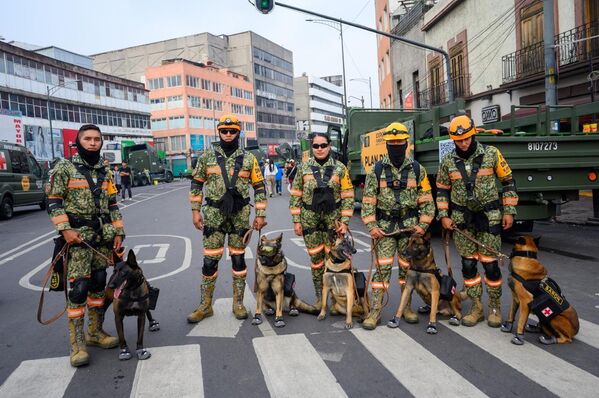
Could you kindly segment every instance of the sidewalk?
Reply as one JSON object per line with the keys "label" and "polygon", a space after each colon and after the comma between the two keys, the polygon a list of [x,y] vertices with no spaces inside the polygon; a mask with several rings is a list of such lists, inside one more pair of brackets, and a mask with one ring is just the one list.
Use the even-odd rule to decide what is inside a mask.
{"label": "sidewalk", "polygon": [[555,217],[555,221],[558,223],[562,223],[582,225],[590,225],[599,226],[599,222],[593,221],[589,221],[589,218],[593,217],[593,212],[592,197],[581,195],[579,200],[569,202],[561,206],[561,215]]}

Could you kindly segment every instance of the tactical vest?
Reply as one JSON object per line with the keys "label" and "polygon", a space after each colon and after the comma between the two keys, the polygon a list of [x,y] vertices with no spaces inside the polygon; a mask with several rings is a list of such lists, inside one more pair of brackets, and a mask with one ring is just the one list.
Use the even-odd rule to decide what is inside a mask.
{"label": "tactical vest", "polygon": [[329,165],[325,167],[324,176],[321,176],[320,169],[318,166],[310,166],[317,185],[313,193],[312,203],[309,205],[305,204],[304,207],[307,209],[317,213],[329,213],[334,211],[339,207],[340,203],[336,203],[335,201],[333,188],[329,184],[329,183],[334,173],[334,166]]}
{"label": "tactical vest", "polygon": [[102,212],[101,205],[102,186],[106,178],[106,170],[104,167],[96,169],[97,175],[96,181],[92,178],[91,173],[92,168],[81,163],[72,163],[79,173],[83,175],[87,182],[93,198],[95,210],[91,220],[89,219],[82,218],[70,213],[66,213],[69,219],[69,224],[74,228],[80,228],[86,226],[92,228],[96,233],[101,235],[102,231],[102,225],[105,223],[110,223],[110,217],[108,213]]}
{"label": "tactical vest", "polygon": [[414,160],[411,164],[402,169],[399,180],[394,179],[393,173],[391,165],[380,161],[375,164],[375,174],[377,181],[377,194],[380,194],[380,183],[383,171],[385,172],[385,180],[388,187],[392,189],[395,199],[395,207],[389,212],[378,209],[376,216],[378,220],[388,221],[393,223],[397,223],[399,228],[404,228],[404,221],[411,218],[418,217],[418,207],[416,206],[402,209],[400,196],[402,191],[406,189],[408,185],[409,170],[413,170],[416,177],[417,185],[420,179],[420,164]]}
{"label": "tactical vest", "polygon": [[206,203],[210,206],[218,208],[224,215],[232,215],[236,214],[244,208],[249,202],[249,198],[244,198],[235,186],[244,161],[244,154],[238,155],[235,159],[233,174],[229,180],[229,174],[226,165],[226,161],[223,155],[217,151],[215,151],[216,160],[221,170],[221,174],[225,184],[226,192],[219,200],[206,199]]}

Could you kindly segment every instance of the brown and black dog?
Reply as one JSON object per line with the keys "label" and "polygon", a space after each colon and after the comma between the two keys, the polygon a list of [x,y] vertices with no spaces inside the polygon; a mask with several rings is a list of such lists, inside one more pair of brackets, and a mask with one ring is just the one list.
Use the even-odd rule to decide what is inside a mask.
{"label": "brown and black dog", "polygon": [[[549,321],[540,323],[540,330],[534,326],[526,324],[531,310],[530,306],[536,296],[550,292],[557,293],[552,295],[559,302],[564,300],[556,284],[547,278],[547,270],[537,258],[539,239],[526,235],[518,238],[515,243],[511,257],[510,272],[508,283],[512,292],[512,300],[508,316],[508,320],[503,323],[501,330],[507,333],[512,332],[516,312],[520,309],[516,332],[511,340],[513,344],[520,345],[524,344],[523,335],[525,329],[532,332],[542,331],[543,335],[539,336],[539,341],[544,344],[553,344],[570,343],[579,330],[579,322],[576,310],[570,305],[562,312],[552,317]],[[547,288],[542,288],[547,280],[551,285]],[[554,310],[548,309],[545,313],[550,314]]]}
{"label": "brown and black dog", "polygon": [[297,316],[300,312],[315,314],[319,313],[316,307],[306,303],[298,298],[293,288],[293,283],[288,283],[292,274],[287,273],[287,263],[282,248],[282,240],[283,234],[281,233],[276,239],[269,239],[263,235],[260,239],[257,250],[256,273],[256,310],[252,322],[253,326],[262,324],[262,314],[263,310],[266,315],[272,315],[274,309],[275,319],[274,327],[285,327],[285,322],[283,316],[283,312],[288,312],[290,316]]}
{"label": "brown and black dog", "polygon": [[123,320],[125,316],[137,316],[137,336],[136,355],[139,360],[144,360],[151,357],[151,353],[143,348],[144,329],[146,316],[149,312],[150,304],[150,288],[137,262],[135,254],[133,250],[129,250],[126,261],[121,261],[115,264],[114,271],[107,285],[106,294],[106,307],[112,303],[115,316],[115,322],[119,340],[120,347],[119,360],[127,360],[131,359],[132,355],[127,345],[124,335],[124,331]]}
{"label": "brown and black dog", "polygon": [[431,235],[429,231],[423,236],[414,233],[409,239],[408,245],[406,250],[405,257],[409,259],[411,264],[406,277],[406,284],[403,290],[399,306],[395,315],[386,325],[391,328],[397,328],[402,315],[414,288],[426,304],[430,306],[430,316],[426,331],[429,334],[436,334],[437,330],[436,323],[438,310],[443,315],[448,315],[451,317],[449,321],[451,325],[459,325],[462,317],[461,310],[461,302],[463,298],[461,292],[455,292],[450,302],[444,300],[440,300],[440,286],[438,278],[439,272],[435,262],[431,242]]}
{"label": "brown and black dog", "polygon": [[363,316],[368,313],[368,306],[364,297],[358,297],[354,276],[354,271],[352,267],[352,255],[356,253],[352,239],[348,236],[336,236],[331,238],[333,243],[328,256],[325,261],[325,270],[323,276],[323,284],[321,310],[317,320],[321,320],[326,319],[328,303],[328,294],[330,293],[332,297],[332,302],[331,312],[346,315],[345,327],[349,329],[353,327],[352,316]]}

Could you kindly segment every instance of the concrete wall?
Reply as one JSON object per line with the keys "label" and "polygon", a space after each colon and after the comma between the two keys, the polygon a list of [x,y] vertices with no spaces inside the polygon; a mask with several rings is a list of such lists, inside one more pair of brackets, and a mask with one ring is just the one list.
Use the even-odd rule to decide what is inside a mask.
{"label": "concrete wall", "polygon": [[[423,79],[426,75],[427,70],[426,63],[426,50],[397,41],[393,41],[391,45],[391,56],[393,93],[393,108],[399,108],[401,103],[399,97],[397,83],[400,79],[402,82],[403,99],[405,102],[405,97],[409,92],[414,90],[412,81],[414,72],[418,70],[420,79]],[[420,22],[404,35],[405,38],[421,42],[424,42],[425,38],[424,32],[421,30],[422,22]],[[420,90],[426,89],[426,85],[421,85]],[[417,102],[414,98],[414,108]]]}

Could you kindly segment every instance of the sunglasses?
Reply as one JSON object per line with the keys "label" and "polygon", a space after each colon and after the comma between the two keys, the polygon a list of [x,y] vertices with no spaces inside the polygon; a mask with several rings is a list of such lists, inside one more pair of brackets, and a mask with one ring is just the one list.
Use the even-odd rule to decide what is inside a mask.
{"label": "sunglasses", "polygon": [[321,144],[312,144],[312,148],[315,149],[324,149],[328,147],[329,145],[328,143],[325,143]]}
{"label": "sunglasses", "polygon": [[220,133],[224,135],[233,135],[237,134],[237,130],[231,129],[224,129],[220,130]]}

